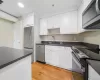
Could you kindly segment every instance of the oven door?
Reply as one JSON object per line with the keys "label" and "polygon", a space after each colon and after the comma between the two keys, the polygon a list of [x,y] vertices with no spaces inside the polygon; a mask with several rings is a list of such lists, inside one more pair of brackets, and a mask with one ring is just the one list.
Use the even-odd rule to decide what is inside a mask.
{"label": "oven door", "polygon": [[[76,57],[74,52],[72,52],[72,70],[76,72],[83,73],[85,72],[85,69],[82,65],[78,58]],[[76,52],[76,54],[77,54],[77,53]]]}

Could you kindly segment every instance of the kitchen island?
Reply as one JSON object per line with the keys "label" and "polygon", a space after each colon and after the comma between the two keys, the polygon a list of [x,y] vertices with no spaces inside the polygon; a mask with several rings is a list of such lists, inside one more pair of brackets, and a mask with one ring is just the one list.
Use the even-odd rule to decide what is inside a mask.
{"label": "kitchen island", "polygon": [[12,48],[4,47],[0,47],[0,80],[31,80],[31,57],[32,51],[25,50],[21,50]]}

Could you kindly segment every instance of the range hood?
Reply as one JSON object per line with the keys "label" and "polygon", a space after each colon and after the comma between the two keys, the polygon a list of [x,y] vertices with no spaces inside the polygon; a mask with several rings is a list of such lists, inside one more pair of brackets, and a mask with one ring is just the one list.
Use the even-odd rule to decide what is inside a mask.
{"label": "range hood", "polygon": [[51,29],[48,29],[48,35],[53,35],[60,34],[60,28],[55,28]]}

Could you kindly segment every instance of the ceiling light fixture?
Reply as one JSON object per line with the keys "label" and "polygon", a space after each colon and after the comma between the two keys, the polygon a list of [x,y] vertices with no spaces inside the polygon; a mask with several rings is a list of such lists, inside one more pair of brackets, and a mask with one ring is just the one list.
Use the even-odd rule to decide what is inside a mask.
{"label": "ceiling light fixture", "polygon": [[24,8],[24,4],[20,2],[18,2],[18,6],[22,8]]}
{"label": "ceiling light fixture", "polygon": [[56,5],[52,4],[52,8],[53,7]]}

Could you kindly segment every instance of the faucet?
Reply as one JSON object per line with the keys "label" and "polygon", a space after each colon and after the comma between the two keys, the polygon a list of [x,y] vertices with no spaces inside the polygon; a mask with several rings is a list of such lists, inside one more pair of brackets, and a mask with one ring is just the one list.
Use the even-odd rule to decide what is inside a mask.
{"label": "faucet", "polygon": [[55,36],[52,36],[52,37],[55,42]]}

